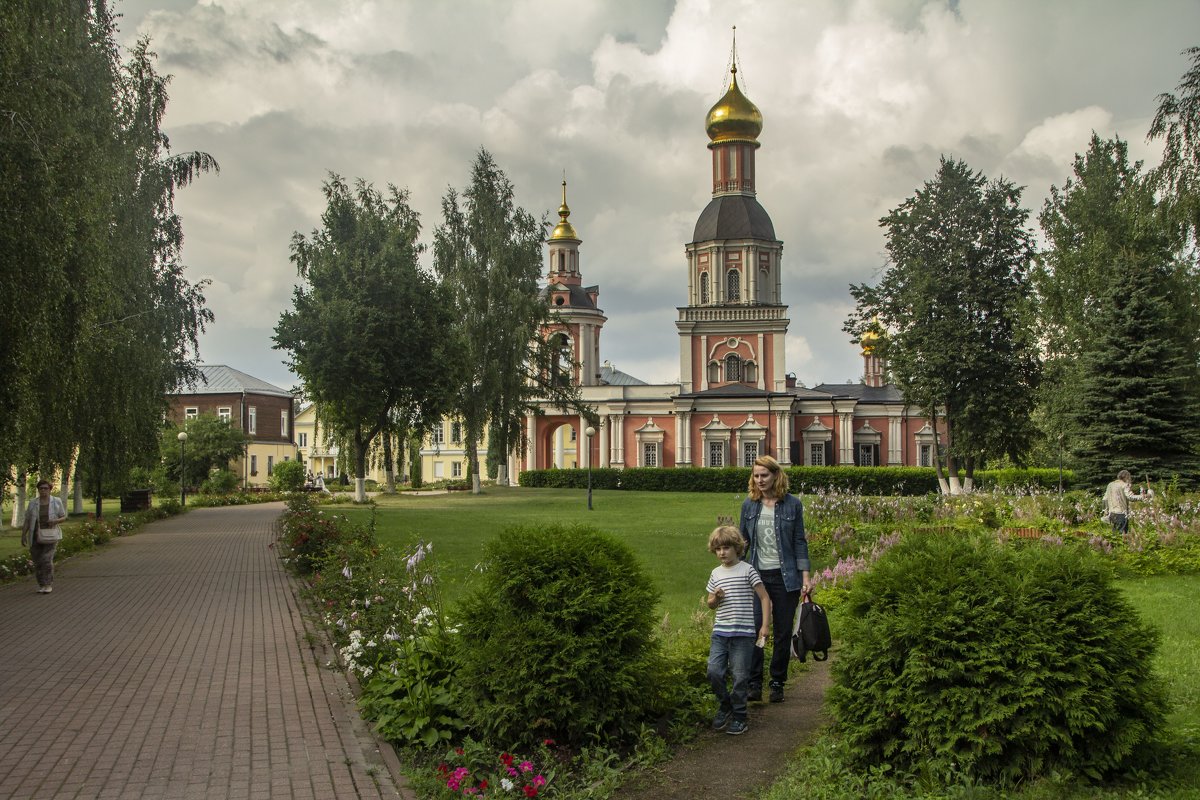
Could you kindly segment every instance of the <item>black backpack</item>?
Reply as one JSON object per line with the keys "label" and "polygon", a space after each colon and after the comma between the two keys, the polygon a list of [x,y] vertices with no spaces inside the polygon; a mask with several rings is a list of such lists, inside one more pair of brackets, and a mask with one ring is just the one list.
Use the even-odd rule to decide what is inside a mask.
{"label": "black backpack", "polygon": [[792,636],[792,654],[801,661],[805,661],[807,653],[811,653],[815,661],[826,661],[832,642],[826,611],[812,600],[810,595],[800,606]]}

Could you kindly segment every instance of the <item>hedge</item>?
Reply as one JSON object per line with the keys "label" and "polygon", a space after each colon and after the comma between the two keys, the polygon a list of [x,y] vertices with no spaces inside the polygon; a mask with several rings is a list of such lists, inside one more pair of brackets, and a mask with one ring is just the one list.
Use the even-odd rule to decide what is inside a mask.
{"label": "hedge", "polygon": [[[791,489],[796,492],[809,493],[823,489],[874,495],[922,495],[937,491],[936,471],[932,468],[910,467],[818,467],[795,466],[786,468]],[[751,469],[744,467],[707,468],[680,467],[676,468],[594,468],[590,470],[591,484],[594,489],[619,489],[645,491],[715,492],[745,492]],[[982,490],[1024,488],[1054,489],[1058,487],[1059,474],[1057,469],[1006,469],[1002,470],[976,470],[976,487]],[[585,468],[521,471],[518,481],[521,486],[537,488],[587,488],[590,472]],[[1070,472],[1063,472],[1064,482],[1069,485],[1073,477]]]}

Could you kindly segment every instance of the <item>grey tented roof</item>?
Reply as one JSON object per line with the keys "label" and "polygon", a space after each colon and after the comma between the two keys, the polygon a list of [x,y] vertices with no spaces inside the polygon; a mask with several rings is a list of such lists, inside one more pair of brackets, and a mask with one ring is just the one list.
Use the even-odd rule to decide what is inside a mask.
{"label": "grey tented roof", "polygon": [[618,386],[649,385],[646,382],[621,371],[612,366],[610,363],[606,362],[601,368],[599,381],[603,384]]}
{"label": "grey tented roof", "polygon": [[714,240],[753,239],[776,241],[773,224],[767,212],[754,197],[746,195],[723,195],[712,200],[702,212],[697,222],[692,239],[694,243]]}
{"label": "grey tented roof", "polygon": [[293,397],[292,392],[280,388],[240,371],[224,365],[200,365],[199,370],[204,380],[195,385],[183,387],[179,394],[222,394],[246,392],[284,397]]}

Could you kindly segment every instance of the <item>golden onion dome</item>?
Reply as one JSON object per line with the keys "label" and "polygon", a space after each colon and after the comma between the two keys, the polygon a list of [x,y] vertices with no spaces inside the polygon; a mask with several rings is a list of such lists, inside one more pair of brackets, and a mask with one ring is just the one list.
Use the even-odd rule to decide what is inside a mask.
{"label": "golden onion dome", "polygon": [[560,217],[560,221],[551,234],[550,240],[573,239],[579,239],[574,228],[568,220],[570,214],[570,210],[566,201],[566,182],[564,178],[562,185],[563,199],[558,211]]}
{"label": "golden onion dome", "polygon": [[706,130],[711,142],[741,141],[756,142],[763,126],[762,112],[740,91],[736,76],[737,68],[735,63],[731,70],[732,78],[730,87],[724,96],[710,109],[706,121]]}
{"label": "golden onion dome", "polygon": [[860,338],[860,342],[864,356],[873,352],[880,338],[879,333],[873,329],[867,329]]}

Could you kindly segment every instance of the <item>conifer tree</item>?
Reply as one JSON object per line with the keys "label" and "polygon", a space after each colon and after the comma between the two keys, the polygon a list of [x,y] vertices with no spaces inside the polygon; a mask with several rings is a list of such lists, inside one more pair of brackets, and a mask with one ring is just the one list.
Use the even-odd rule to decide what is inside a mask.
{"label": "conifer tree", "polygon": [[1094,487],[1112,479],[1120,469],[1128,469],[1138,480],[1165,481],[1178,476],[1184,485],[1194,485],[1200,465],[1196,447],[1200,440],[1200,406],[1192,389],[1196,370],[1174,329],[1175,319],[1168,294],[1172,276],[1168,263],[1154,261],[1154,255],[1124,250],[1114,265],[1113,279],[1096,310],[1095,334],[1083,347],[1076,413],[1077,436],[1074,451],[1077,461],[1076,478]]}

